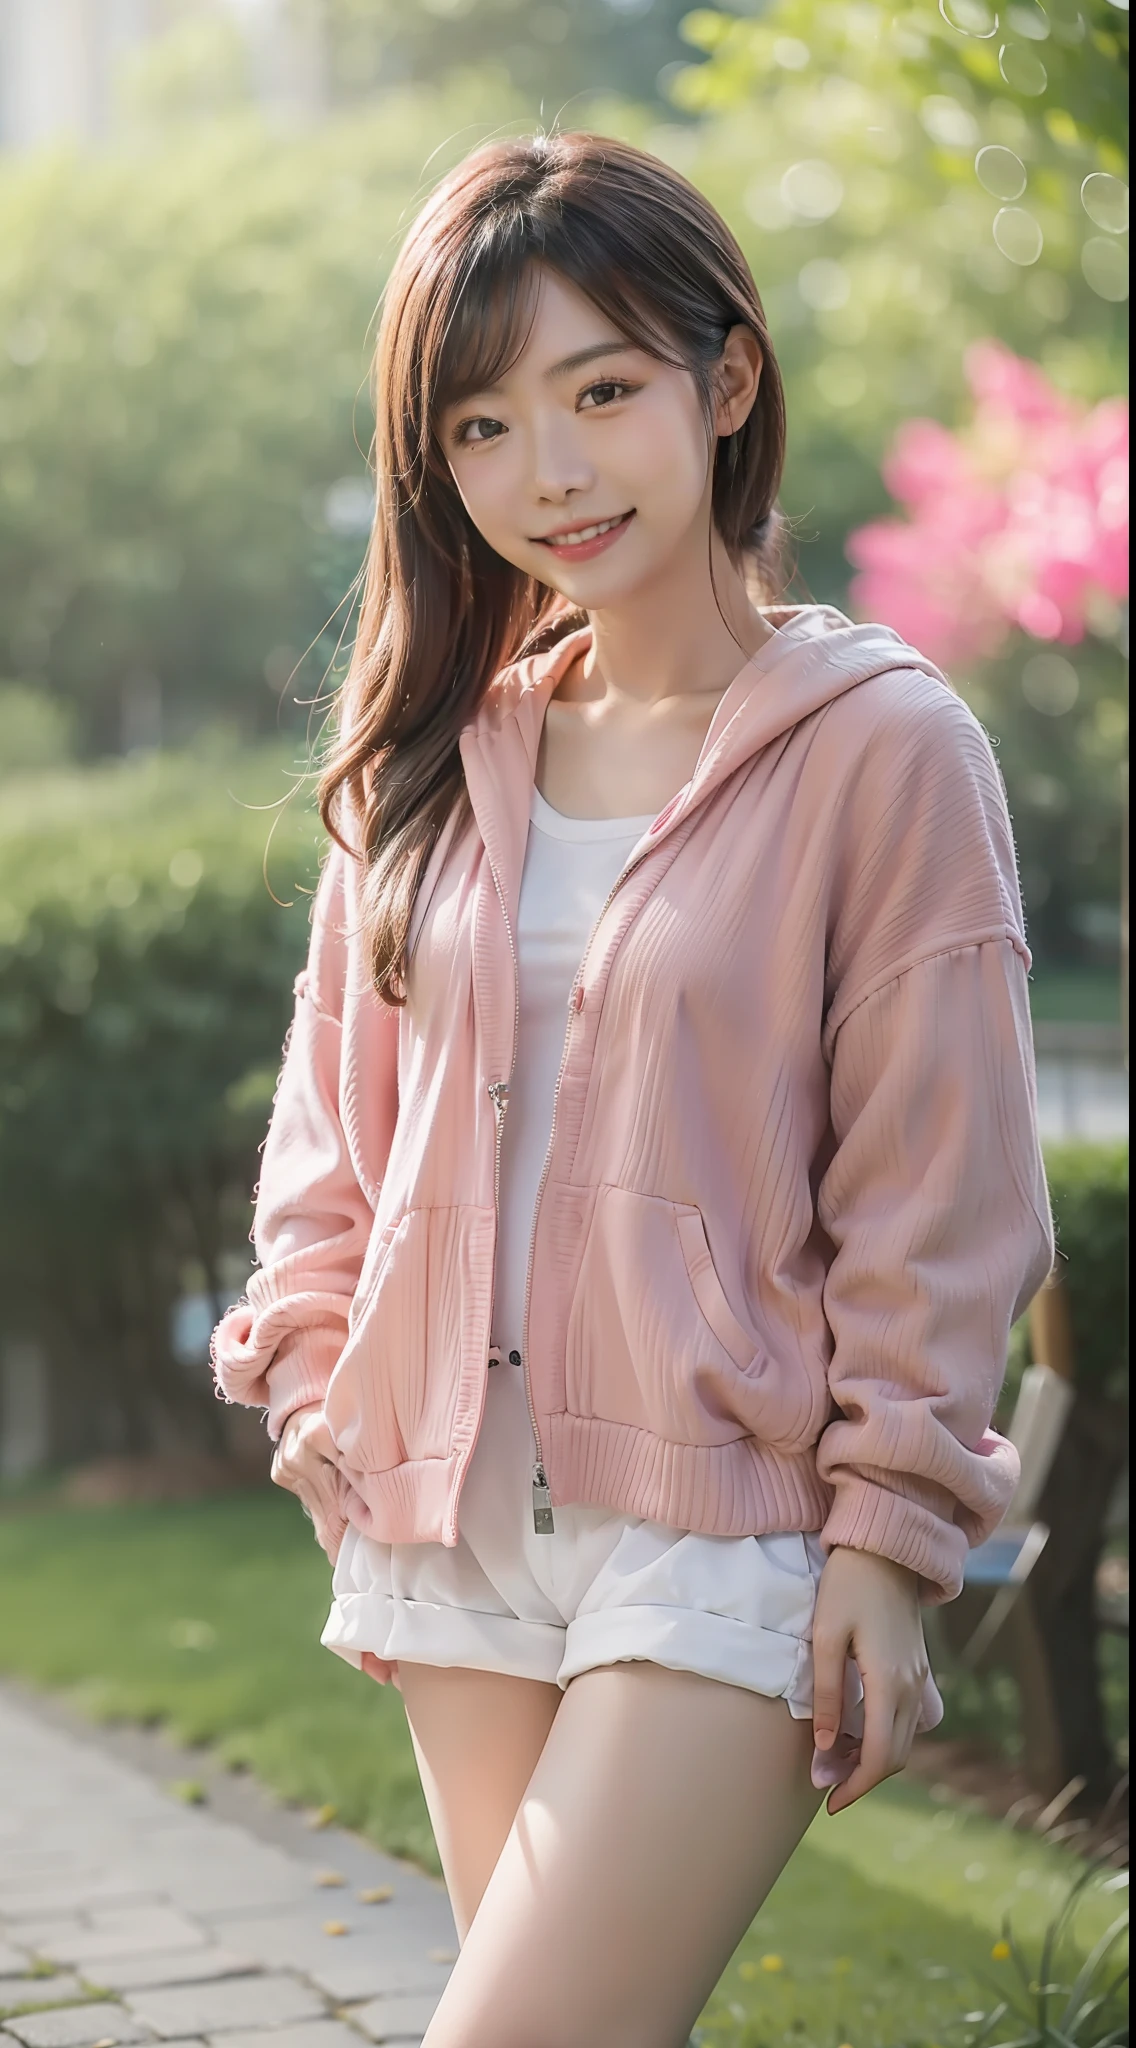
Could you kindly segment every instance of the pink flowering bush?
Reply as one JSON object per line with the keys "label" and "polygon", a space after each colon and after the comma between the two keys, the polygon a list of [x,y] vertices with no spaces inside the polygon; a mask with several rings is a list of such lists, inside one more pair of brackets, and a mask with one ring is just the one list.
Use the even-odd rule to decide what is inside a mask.
{"label": "pink flowering bush", "polygon": [[946,667],[994,656],[1015,628],[1038,640],[1075,644],[1084,637],[1096,599],[1122,600],[1128,593],[1128,404],[1118,397],[1088,409],[1058,392],[1038,366],[989,339],[973,345],[966,356],[966,377],[975,401],[972,420],[956,433],[926,418],[902,426],[882,469],[885,483],[910,516],[870,523],[849,535],[846,554],[859,572],[851,586],[852,604],[860,615],[881,619]]}

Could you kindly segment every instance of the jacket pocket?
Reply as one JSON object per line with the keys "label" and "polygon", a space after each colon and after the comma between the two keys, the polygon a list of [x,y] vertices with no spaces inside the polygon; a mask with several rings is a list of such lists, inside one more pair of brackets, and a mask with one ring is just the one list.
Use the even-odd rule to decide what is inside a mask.
{"label": "jacket pocket", "polygon": [[348,1474],[386,1471],[407,1461],[449,1457],[454,1445],[454,1428],[463,1387],[467,1406],[473,1401],[484,1363],[480,1355],[484,1321],[484,1277],[492,1241],[493,1213],[470,1205],[413,1208],[384,1229],[353,1309],[350,1334],[330,1380],[324,1411],[337,1447],[340,1466]]}
{"label": "jacket pocket", "polygon": [[568,1322],[565,1367],[566,1404],[569,1412],[646,1429],[668,1442],[704,1446],[722,1445],[750,1435],[774,1447],[794,1447],[813,1406],[804,1361],[775,1362],[731,1307],[714,1262],[699,1208],[603,1184],[598,1188]]}
{"label": "jacket pocket", "polygon": [[691,1287],[701,1312],[713,1333],[739,1369],[746,1370],[753,1362],[756,1352],[756,1344],[733,1315],[714,1266],[701,1213],[695,1206],[675,1204],[674,1209],[676,1229]]}

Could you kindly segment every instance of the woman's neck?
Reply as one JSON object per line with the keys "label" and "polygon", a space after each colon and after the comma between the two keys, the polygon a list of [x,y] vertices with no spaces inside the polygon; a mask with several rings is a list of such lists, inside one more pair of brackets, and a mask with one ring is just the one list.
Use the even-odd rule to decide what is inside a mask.
{"label": "woman's neck", "polygon": [[615,697],[650,704],[667,697],[723,692],[745,664],[774,632],[750,600],[741,572],[716,539],[712,556],[704,540],[667,565],[666,572],[617,606],[589,613],[593,643],[565,677],[556,693],[564,701]]}

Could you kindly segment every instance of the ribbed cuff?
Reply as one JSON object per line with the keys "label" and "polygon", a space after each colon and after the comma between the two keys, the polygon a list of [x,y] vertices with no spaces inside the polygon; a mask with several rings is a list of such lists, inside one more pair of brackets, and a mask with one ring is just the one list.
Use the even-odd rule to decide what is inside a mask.
{"label": "ribbed cuff", "polygon": [[954,1599],[961,1590],[968,1544],[964,1530],[949,1524],[918,1503],[862,1479],[846,1478],[836,1481],[836,1497],[819,1538],[828,1551],[840,1545],[883,1556],[919,1574],[921,1604],[938,1605]]}
{"label": "ribbed cuff", "polygon": [[282,1340],[265,1375],[268,1397],[267,1427],[272,1440],[278,1440],[289,1415],[301,1407],[323,1402],[338,1353],[338,1341],[329,1346],[326,1331],[299,1329],[291,1332]]}

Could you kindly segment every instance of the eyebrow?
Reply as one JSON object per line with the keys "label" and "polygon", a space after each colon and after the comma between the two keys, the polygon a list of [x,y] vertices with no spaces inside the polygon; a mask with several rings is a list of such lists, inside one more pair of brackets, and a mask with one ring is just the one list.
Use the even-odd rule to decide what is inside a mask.
{"label": "eyebrow", "polygon": [[623,338],[616,338],[575,352],[552,366],[546,374],[552,378],[566,375],[597,359],[614,353],[629,352],[635,348],[635,344]]}
{"label": "eyebrow", "polygon": [[[551,366],[545,375],[554,378],[568,375],[591,362],[615,353],[635,351],[639,345],[628,340],[615,338],[575,352]],[[501,388],[499,380],[477,388],[474,392],[468,393],[465,400],[453,400],[453,404],[464,403],[483,392],[490,395]]]}

